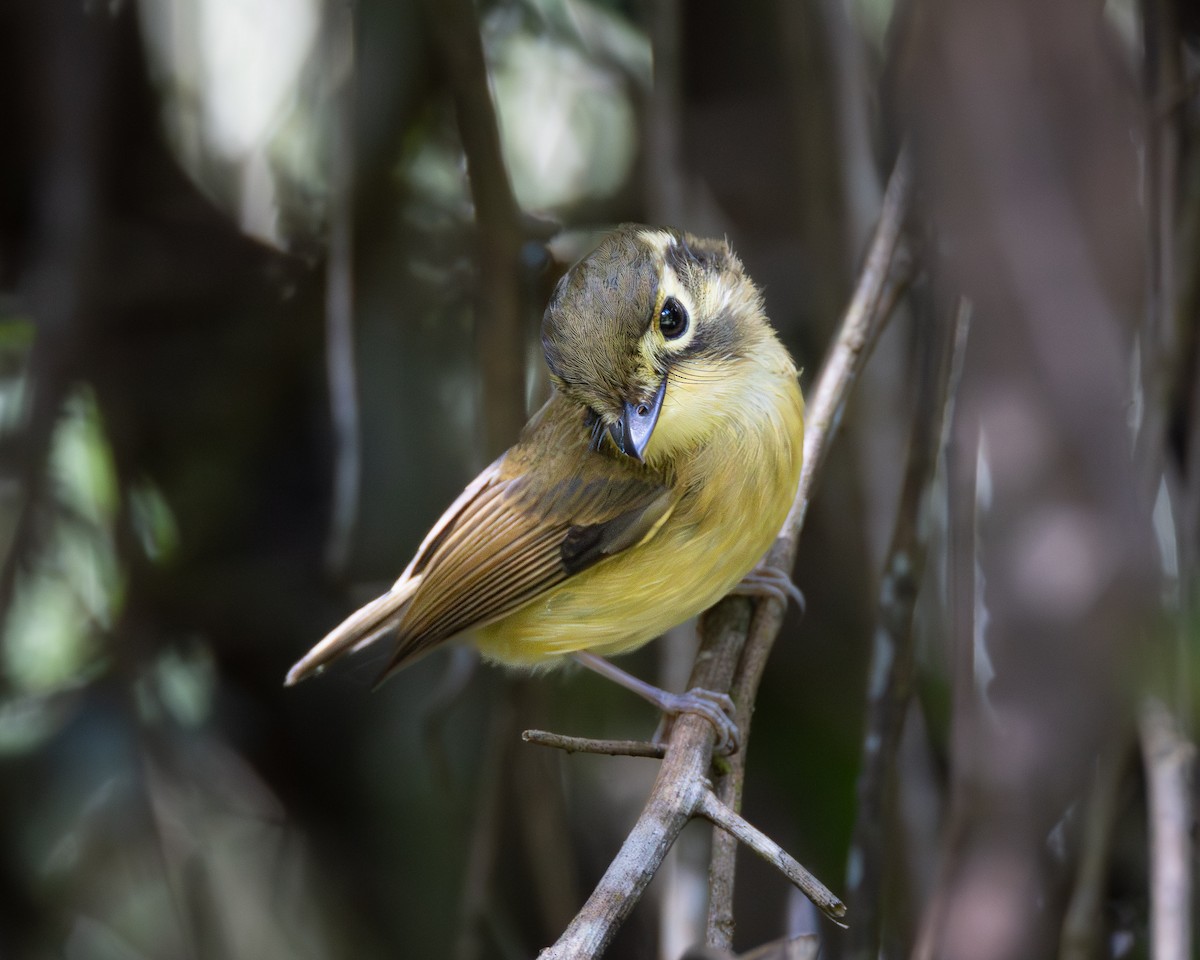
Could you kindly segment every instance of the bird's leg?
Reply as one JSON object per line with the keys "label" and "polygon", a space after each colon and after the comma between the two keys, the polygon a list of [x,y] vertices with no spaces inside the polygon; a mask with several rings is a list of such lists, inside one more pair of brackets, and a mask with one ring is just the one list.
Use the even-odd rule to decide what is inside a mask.
{"label": "bird's leg", "polygon": [[778,600],[786,607],[789,598],[795,601],[801,613],[805,611],[805,597],[792,581],[786,572],[777,567],[769,565],[764,561],[751,570],[730,592],[735,595],[759,597],[768,597]]}
{"label": "bird's leg", "polygon": [[740,746],[740,734],[733,719],[734,705],[729,695],[701,688],[695,688],[683,694],[670,693],[635,677],[597,655],[581,651],[573,653],[572,657],[583,666],[625,687],[656,706],[668,719],[683,713],[692,713],[703,717],[713,725],[717,733],[716,752],[723,754],[733,754]]}

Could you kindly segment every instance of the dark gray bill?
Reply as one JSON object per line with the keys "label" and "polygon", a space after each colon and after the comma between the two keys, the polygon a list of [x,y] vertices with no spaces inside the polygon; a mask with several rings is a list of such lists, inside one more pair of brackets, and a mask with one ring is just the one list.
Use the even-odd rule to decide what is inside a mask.
{"label": "dark gray bill", "polygon": [[642,460],[644,451],[650,439],[660,413],[665,393],[666,379],[665,377],[651,401],[633,403],[625,402],[620,420],[610,426],[609,431],[616,445],[621,452],[638,460]]}

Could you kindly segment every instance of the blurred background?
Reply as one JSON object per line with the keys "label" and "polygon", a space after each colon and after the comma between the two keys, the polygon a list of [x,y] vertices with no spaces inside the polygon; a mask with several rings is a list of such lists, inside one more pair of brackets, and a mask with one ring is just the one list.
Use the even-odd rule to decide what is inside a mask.
{"label": "blurred background", "polygon": [[[808,613],[790,612],[758,697],[743,811],[871,921],[866,942],[820,924],[779,875],[749,856],[738,866],[736,950],[819,930],[824,956],[1185,957],[1193,898],[1194,581],[1200,489],[1194,470],[1198,284],[1197,16],[1185,1],[708,0],[43,0],[0,5],[0,933],[0,958],[520,958],[554,941],[601,875],[646,798],[657,762],[559,754],[519,742],[526,726],[594,737],[649,737],[652,710],[598,678],[567,672],[523,680],[444,649],[371,692],[380,664],[366,654],[292,690],[281,687],[286,669],[347,612],[391,583],[442,509],[511,439],[547,393],[537,329],[552,284],[607,226],[632,219],[729,237],[810,386],[854,286],[900,144],[908,143],[914,181],[904,296],[853,394],[801,538],[796,576]],[[908,617],[893,766],[883,777],[885,852],[864,905],[858,828],[869,678],[886,674],[889,548],[897,523],[918,522],[925,571]],[[675,960],[702,936],[709,827],[695,822],[608,955]],[[935,466],[913,498],[902,493],[922,381],[953,330],[958,342]],[[623,661],[632,672],[682,687],[695,643],[687,628]],[[1177,879],[1157,886],[1155,837],[1177,852]]]}

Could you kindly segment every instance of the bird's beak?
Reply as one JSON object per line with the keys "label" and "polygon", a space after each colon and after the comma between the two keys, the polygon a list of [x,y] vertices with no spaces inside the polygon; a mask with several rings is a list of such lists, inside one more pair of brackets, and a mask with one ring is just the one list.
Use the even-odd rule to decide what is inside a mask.
{"label": "bird's beak", "polygon": [[661,410],[666,388],[665,376],[653,398],[649,401],[624,403],[621,419],[609,426],[609,431],[618,449],[624,454],[640,461],[654,429]]}

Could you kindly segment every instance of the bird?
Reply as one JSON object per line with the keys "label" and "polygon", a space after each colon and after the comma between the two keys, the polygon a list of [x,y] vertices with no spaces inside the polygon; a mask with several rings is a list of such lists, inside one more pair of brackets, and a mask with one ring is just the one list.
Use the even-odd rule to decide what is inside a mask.
{"label": "bird", "polygon": [[734,592],[800,597],[788,575],[761,562],[789,514],[803,460],[804,406],[796,365],[767,319],[763,297],[726,240],[702,239],[680,230],[625,224],[612,231],[560,278],[543,316],[541,338],[552,394],[523,429],[516,443],[473,480],[436,522],[393,587],[344,619],[289,670],[285,683],[291,686],[343,654],[393,633],[394,649],[379,682],[447,640],[466,639],[490,662],[536,672],[572,659],[629,687],[669,715],[696,712],[714,723],[719,747],[737,749],[730,698],[705,689],[672,695],[625,673],[605,658],[636,649]]}

